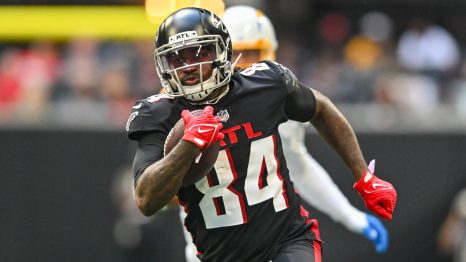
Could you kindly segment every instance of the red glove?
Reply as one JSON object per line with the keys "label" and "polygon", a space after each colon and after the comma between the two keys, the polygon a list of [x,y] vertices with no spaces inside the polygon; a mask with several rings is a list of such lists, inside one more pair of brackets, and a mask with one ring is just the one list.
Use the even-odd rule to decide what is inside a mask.
{"label": "red glove", "polygon": [[193,143],[202,151],[213,143],[224,138],[224,134],[219,132],[223,126],[220,121],[218,116],[213,116],[213,108],[207,105],[201,115],[193,115],[189,110],[183,110],[181,115],[183,119],[185,126],[183,138],[181,139],[189,141]]}
{"label": "red glove", "polygon": [[392,220],[392,214],[394,210],[397,197],[397,193],[392,184],[381,179],[372,174],[374,170],[373,168],[375,159],[374,161],[373,159],[369,165],[369,170],[365,171],[360,180],[353,185],[354,189],[357,190],[362,197],[364,201],[367,208],[380,216],[388,220]]}

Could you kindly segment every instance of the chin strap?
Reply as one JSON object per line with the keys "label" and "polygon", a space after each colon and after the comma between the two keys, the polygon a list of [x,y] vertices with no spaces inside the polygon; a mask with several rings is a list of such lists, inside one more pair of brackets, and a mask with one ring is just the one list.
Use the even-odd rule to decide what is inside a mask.
{"label": "chin strap", "polygon": [[204,102],[201,104],[212,105],[210,104],[215,104],[228,93],[229,89],[229,84],[227,84],[225,90],[221,93],[215,98],[211,100]]}
{"label": "chin strap", "polygon": [[215,98],[207,101],[199,102],[195,102],[188,100],[187,99],[188,103],[189,103],[193,105],[210,105],[215,104],[229,92],[229,84],[227,84],[225,90],[221,93]]}

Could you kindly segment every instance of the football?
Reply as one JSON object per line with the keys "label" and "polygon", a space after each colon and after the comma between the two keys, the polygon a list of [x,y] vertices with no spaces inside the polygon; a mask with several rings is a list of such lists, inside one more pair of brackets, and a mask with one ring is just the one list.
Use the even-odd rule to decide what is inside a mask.
{"label": "football", "polygon": [[[208,147],[203,151],[201,156],[197,163],[194,160],[191,166],[184,178],[182,183],[182,187],[186,187],[192,185],[208,174],[212,169],[217,159],[220,149],[218,141]],[[164,157],[176,146],[183,136],[185,126],[183,120],[184,119],[180,119],[171,130],[168,135],[165,141],[164,148]],[[204,110],[196,110],[190,112],[194,115],[200,115]]]}

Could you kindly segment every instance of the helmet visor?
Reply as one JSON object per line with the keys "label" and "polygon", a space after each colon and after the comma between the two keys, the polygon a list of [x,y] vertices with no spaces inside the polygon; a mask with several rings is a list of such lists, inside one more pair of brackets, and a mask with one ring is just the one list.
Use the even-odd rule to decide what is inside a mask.
{"label": "helmet visor", "polygon": [[162,62],[167,69],[173,70],[187,66],[217,60],[217,53],[214,44],[206,44],[208,45],[203,45],[188,47],[181,49],[176,49],[169,52],[161,56]]}

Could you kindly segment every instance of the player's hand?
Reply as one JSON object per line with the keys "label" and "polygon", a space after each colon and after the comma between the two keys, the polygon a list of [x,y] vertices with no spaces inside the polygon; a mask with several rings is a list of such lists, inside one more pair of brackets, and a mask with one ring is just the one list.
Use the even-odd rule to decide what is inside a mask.
{"label": "player's hand", "polygon": [[373,159],[369,165],[369,170],[365,171],[360,180],[353,185],[354,189],[357,190],[362,197],[364,201],[367,208],[375,213],[380,216],[388,220],[392,220],[392,214],[394,210],[397,197],[397,193],[392,184],[381,179],[373,175],[375,162]]}
{"label": "player's hand", "polygon": [[379,219],[369,214],[365,214],[366,216],[367,223],[367,227],[363,229],[363,234],[368,240],[372,241],[375,247],[377,253],[384,253],[388,249],[389,243],[389,238],[387,230]]}
{"label": "player's hand", "polygon": [[218,140],[223,139],[224,135],[219,132],[223,126],[220,121],[218,116],[213,116],[213,108],[210,106],[206,106],[203,111],[201,115],[193,115],[189,110],[184,110],[181,115],[183,119],[185,125],[184,134],[182,138],[184,140],[190,141],[198,147],[198,149],[202,151],[210,145]]}

